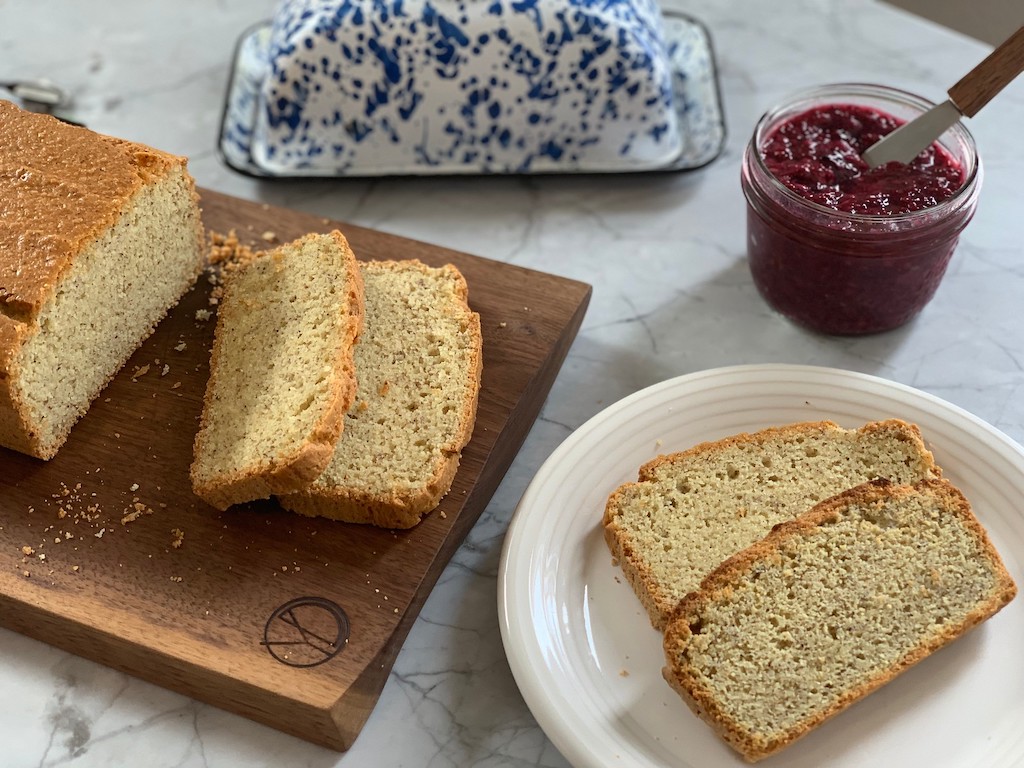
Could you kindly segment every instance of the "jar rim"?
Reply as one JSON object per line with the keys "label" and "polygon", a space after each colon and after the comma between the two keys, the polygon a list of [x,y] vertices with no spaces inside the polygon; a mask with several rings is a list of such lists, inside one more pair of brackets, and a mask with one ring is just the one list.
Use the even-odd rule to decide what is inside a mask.
{"label": "jar rim", "polygon": [[825,206],[803,197],[782,183],[768,167],[760,150],[761,140],[767,137],[767,128],[782,112],[797,111],[800,103],[806,103],[806,109],[812,108],[813,104],[825,97],[833,99],[848,96],[859,98],[882,98],[918,109],[923,112],[935,106],[935,102],[908,91],[888,86],[868,83],[846,82],[821,85],[792,93],[762,114],[755,127],[751,143],[754,162],[767,178],[773,189],[787,199],[814,211],[843,221],[900,224],[914,221],[923,217],[950,212],[962,206],[976,189],[981,175],[981,161],[973,136],[961,120],[947,130],[964,146],[966,156],[972,162],[969,172],[963,183],[952,196],[933,206],[895,215],[850,213]]}

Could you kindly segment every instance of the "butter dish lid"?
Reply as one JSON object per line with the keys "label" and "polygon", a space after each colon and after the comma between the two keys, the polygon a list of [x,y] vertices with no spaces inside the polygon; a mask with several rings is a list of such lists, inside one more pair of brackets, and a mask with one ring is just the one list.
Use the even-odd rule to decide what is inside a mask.
{"label": "butter dish lid", "polygon": [[401,19],[388,14],[389,3],[367,3],[360,16],[351,15],[360,3],[286,2],[274,20],[247,29],[237,44],[221,122],[218,148],[224,162],[239,173],[268,178],[481,174],[652,172],[694,169],[713,161],[724,145],[725,127],[711,42],[704,25],[687,16],[663,13],[646,0],[607,4],[583,0],[560,14],[561,0],[544,5],[528,0],[507,0],[397,4]]}

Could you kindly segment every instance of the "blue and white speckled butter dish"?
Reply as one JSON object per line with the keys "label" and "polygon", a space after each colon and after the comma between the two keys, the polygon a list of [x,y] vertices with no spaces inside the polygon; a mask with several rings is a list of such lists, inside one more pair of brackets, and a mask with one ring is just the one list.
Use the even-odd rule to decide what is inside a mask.
{"label": "blue and white speckled butter dish", "polygon": [[701,23],[687,17],[661,14],[654,0],[288,0],[271,21],[252,28],[238,42],[218,143],[224,161],[235,170],[260,177],[331,177],[396,175],[650,172],[695,169],[716,158],[724,143],[725,129],[710,38]]}

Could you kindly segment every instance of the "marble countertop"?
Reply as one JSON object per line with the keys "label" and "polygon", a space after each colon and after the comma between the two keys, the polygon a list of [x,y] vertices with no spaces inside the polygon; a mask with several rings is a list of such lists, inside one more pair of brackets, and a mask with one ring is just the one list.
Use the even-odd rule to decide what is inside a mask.
{"label": "marble countertop", "polygon": [[729,136],[725,151],[711,166],[688,174],[614,177],[478,178],[259,182],[222,166],[214,148],[232,47],[243,29],[273,12],[269,0],[138,3],[120,0],[97,4],[0,0],[0,79],[47,77],[72,92],[75,116],[93,128],[189,156],[191,170],[201,185],[238,196],[294,208],[589,282],[594,287],[590,311],[535,427],[488,508],[444,572],[410,633],[375,710],[353,748],[342,756],[6,631],[0,631],[0,760],[4,766],[331,766],[561,766],[567,764],[535,722],[517,690],[501,646],[495,596],[501,543],[517,501],[542,462],[571,431],[610,403],[640,388],[679,374],[725,365],[762,362],[807,363],[871,373],[930,392],[967,409],[1019,441],[1024,441],[1024,234],[1020,185],[1024,172],[1020,128],[1024,123],[1024,78],[1009,88],[970,124],[986,167],[980,205],[935,299],[917,320],[896,332],[863,338],[826,338],[803,331],[770,311],[753,288],[745,260],[744,203],[739,186],[739,159],[758,115],[789,92],[829,81],[883,82],[936,99],[987,52],[983,45],[875,2],[665,0],[706,22],[715,44]]}

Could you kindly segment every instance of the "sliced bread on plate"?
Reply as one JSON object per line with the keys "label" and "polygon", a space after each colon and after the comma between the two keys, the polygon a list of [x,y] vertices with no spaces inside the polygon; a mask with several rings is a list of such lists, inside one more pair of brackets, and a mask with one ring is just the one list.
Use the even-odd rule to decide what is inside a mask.
{"label": "sliced bread on plate", "polygon": [[796,517],[824,499],[872,479],[884,478],[902,485],[941,475],[915,426],[896,420],[869,423],[856,430],[844,429],[831,422],[799,423],[735,436],[655,459],[640,468],[638,482],[625,484],[609,496],[604,516],[605,540],[656,628],[662,629],[681,598],[698,587],[702,579],[718,564],[766,535],[774,525]]}
{"label": "sliced bread on plate", "polygon": [[926,480],[911,486],[898,486],[882,481],[866,484],[829,499],[795,520],[780,524],[767,537],[722,564],[681,602],[665,633],[666,678],[696,714],[748,760],[754,761],[776,752],[1000,610],[1017,594],[1015,585],[964,496],[945,480]]}

